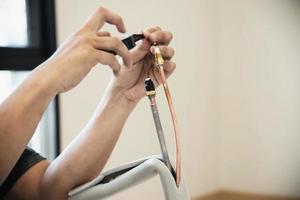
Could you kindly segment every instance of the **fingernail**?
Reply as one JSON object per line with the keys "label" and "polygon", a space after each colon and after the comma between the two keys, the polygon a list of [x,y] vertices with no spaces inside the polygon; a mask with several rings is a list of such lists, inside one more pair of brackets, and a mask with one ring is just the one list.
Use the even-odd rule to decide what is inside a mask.
{"label": "fingernail", "polygon": [[152,54],[154,54],[155,50],[154,46],[151,46],[150,50]]}

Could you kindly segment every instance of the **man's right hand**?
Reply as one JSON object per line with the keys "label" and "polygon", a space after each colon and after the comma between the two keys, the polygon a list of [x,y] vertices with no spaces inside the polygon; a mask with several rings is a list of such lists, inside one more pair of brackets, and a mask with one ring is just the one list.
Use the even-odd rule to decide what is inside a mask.
{"label": "man's right hand", "polygon": [[133,64],[128,50],[119,38],[111,37],[109,32],[100,32],[101,27],[106,23],[115,25],[119,32],[124,33],[126,30],[122,18],[118,15],[100,6],[90,17],[81,29],[76,33],[66,40],[48,60],[35,70],[36,73],[45,80],[51,83],[52,88],[56,93],[65,92],[76,86],[88,73],[97,63],[99,63],[110,66],[114,72],[118,72],[120,69],[120,65],[115,56],[107,51],[113,51],[123,58],[123,63],[129,67]]}

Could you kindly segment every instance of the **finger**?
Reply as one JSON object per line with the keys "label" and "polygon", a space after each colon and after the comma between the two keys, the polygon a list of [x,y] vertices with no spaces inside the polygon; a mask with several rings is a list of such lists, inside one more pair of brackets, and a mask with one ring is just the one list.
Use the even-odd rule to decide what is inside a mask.
{"label": "finger", "polygon": [[97,58],[98,62],[104,65],[107,65],[111,67],[114,72],[118,72],[121,68],[120,64],[114,55],[110,53],[102,51],[97,51],[96,54],[97,54]]}
{"label": "finger", "polygon": [[138,61],[148,54],[151,46],[151,42],[150,44],[149,39],[150,34],[156,31],[160,31],[161,29],[160,27],[156,26],[151,28],[150,28],[144,31],[143,32],[145,39],[143,40],[139,43],[137,45],[134,49],[131,50],[131,54],[133,62],[134,63]]}
{"label": "finger", "polygon": [[110,32],[106,31],[100,31],[96,33],[97,36],[102,37],[107,36],[105,37],[110,37],[111,36]]}
{"label": "finger", "polygon": [[[176,68],[176,64],[174,62],[170,61],[165,61],[163,66],[165,75],[167,79],[172,73],[173,73]],[[154,79],[155,86],[157,86],[161,84],[162,82],[161,76],[160,74],[160,70],[156,68],[152,68],[152,75]]]}
{"label": "finger", "polygon": [[168,31],[156,31],[152,33],[151,33],[149,37],[151,43],[163,44],[168,45],[171,41],[173,37],[172,33]]}
{"label": "finger", "polygon": [[158,31],[163,30],[158,26],[154,26],[156,27],[152,27],[148,29],[147,29],[144,31],[143,32],[145,38],[148,39],[149,39],[150,34],[156,31]]}
{"label": "finger", "polygon": [[131,58],[132,58],[132,62],[135,63],[139,61],[146,56],[149,52],[151,45],[148,40],[145,39],[143,40],[134,47],[130,52]]}
{"label": "finger", "polygon": [[99,50],[112,51],[123,58],[123,61],[125,65],[129,67],[132,65],[132,61],[131,56],[127,48],[124,44],[119,38],[115,37],[95,37],[94,40],[94,47]]}
{"label": "finger", "polygon": [[176,68],[176,63],[168,60],[166,61],[165,61],[163,66],[166,77],[168,77],[173,73]]}
{"label": "finger", "polygon": [[103,7],[100,7],[89,17],[84,27],[85,28],[91,31],[95,32],[98,31],[107,21],[107,23],[115,25],[117,27],[118,31],[123,33],[126,32],[125,26],[123,21],[121,17],[117,14]]}
{"label": "finger", "polygon": [[[174,56],[175,52],[175,50],[171,47],[163,45],[158,46],[159,50],[160,48],[161,55],[162,55],[164,59],[169,60]],[[155,48],[156,47],[152,46],[151,49],[150,48],[152,54],[154,54]]]}

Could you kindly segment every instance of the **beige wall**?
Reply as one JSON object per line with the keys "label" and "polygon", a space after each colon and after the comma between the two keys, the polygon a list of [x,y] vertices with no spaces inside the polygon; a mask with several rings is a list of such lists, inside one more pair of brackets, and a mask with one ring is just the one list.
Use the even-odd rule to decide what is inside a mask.
{"label": "beige wall", "polygon": [[[101,1],[91,0],[56,0],[58,37],[59,44],[71,33],[78,29],[92,11],[101,4],[123,15],[129,33],[134,33],[153,25],[159,25],[173,32],[174,38],[172,45],[176,50],[177,71],[170,80],[182,131],[184,171],[192,196],[198,196],[221,188],[226,189],[287,195],[299,195],[300,181],[299,135],[300,101],[300,55],[300,12],[299,1],[221,0],[142,1],[134,0],[120,1],[105,0]],[[109,79],[110,71],[107,67],[97,66],[79,86],[66,94],[61,95],[62,135],[62,147],[66,146],[83,127],[93,112]],[[159,153],[159,148],[147,102],[145,98],[138,106],[128,120],[121,137],[106,168],[110,168],[125,162],[145,156]],[[154,199],[163,199],[158,179],[156,178],[147,183],[120,194],[110,199]],[[174,153],[171,127],[168,113],[162,91],[160,89],[159,105],[170,150]],[[104,28],[117,34],[110,26]]]}
{"label": "beige wall", "polygon": [[286,195],[300,195],[300,122],[300,1],[294,1],[274,0],[270,1],[252,0],[230,0],[228,1],[220,1],[219,7],[220,21],[218,63],[218,82],[220,90],[219,96],[220,114],[219,130],[221,143],[220,163],[221,171],[221,187],[228,189]]}

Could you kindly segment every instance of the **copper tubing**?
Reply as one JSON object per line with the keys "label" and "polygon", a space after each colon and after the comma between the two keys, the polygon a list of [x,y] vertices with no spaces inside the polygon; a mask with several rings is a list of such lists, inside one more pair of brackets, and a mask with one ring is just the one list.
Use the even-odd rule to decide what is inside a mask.
{"label": "copper tubing", "polygon": [[180,134],[179,127],[177,117],[175,110],[175,109],[171,95],[166,79],[166,78],[163,67],[163,62],[164,62],[159,49],[158,47],[155,47],[155,63],[156,65],[159,69],[160,75],[167,100],[172,119],[174,131],[175,132],[176,148],[176,182],[177,186],[179,186],[181,179],[181,153]]}

